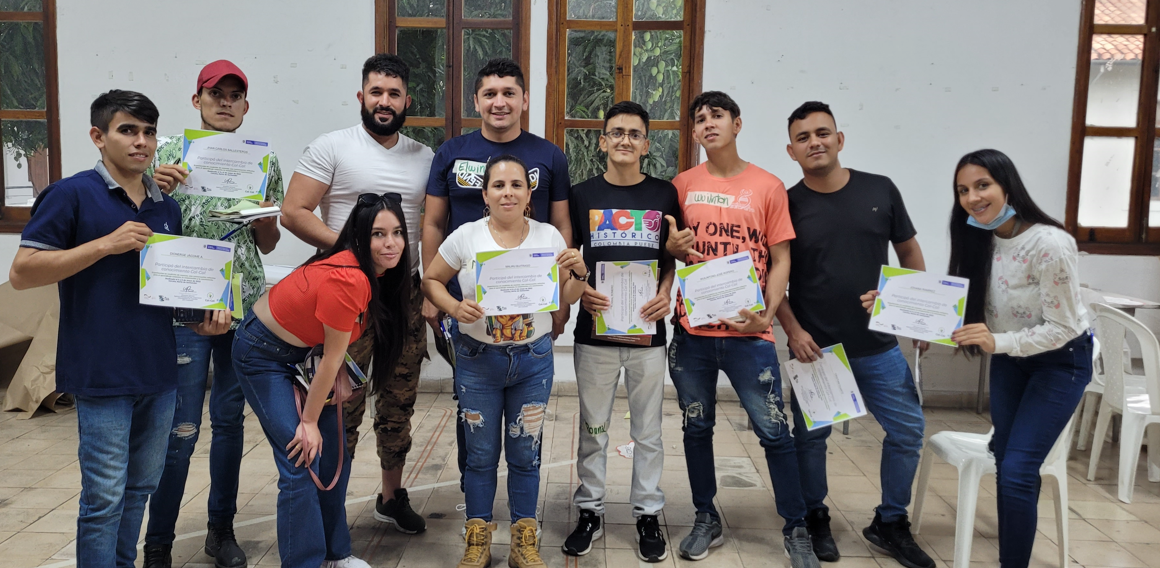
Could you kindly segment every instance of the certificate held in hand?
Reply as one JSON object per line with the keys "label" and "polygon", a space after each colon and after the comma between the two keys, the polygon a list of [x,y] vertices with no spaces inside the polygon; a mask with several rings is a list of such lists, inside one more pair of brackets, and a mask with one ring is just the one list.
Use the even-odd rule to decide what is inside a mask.
{"label": "certificate held in hand", "polygon": [[966,278],[933,274],[882,265],[878,288],[879,293],[872,308],[869,330],[952,346],[958,345],[950,339],[952,332],[963,325],[969,282]]}
{"label": "certificate held in hand", "polygon": [[718,318],[736,318],[742,308],[755,312],[766,309],[763,294],[751,256],[747,251],[684,267],[676,272],[682,300],[690,325],[694,327],[718,322]]}
{"label": "certificate held in hand", "polygon": [[559,307],[559,279],[555,250],[547,248],[534,248],[481,252],[476,255],[476,301],[489,316],[557,311]]}
{"label": "certificate held in hand", "polygon": [[658,284],[658,263],[655,259],[644,261],[602,261],[597,263],[595,286],[597,292],[609,298],[611,308],[598,313],[595,319],[596,334],[603,336],[654,335],[656,331],[656,322],[646,321],[640,312],[644,305],[656,296]]}
{"label": "certificate held in hand", "polygon": [[267,142],[238,134],[187,129],[184,135],[182,166],[190,173],[178,191],[196,195],[248,199],[254,201],[264,201],[266,193],[272,152]]}
{"label": "certificate held in hand", "polygon": [[232,266],[235,245],[231,242],[180,236],[155,234],[147,242],[140,254],[140,293],[139,300],[141,304],[182,308],[207,309],[231,309],[231,300],[233,275]]}
{"label": "certificate held in hand", "polygon": [[791,382],[795,398],[800,406],[808,431],[865,415],[866,409],[842,343],[833,346],[822,349],[822,358],[809,364],[792,358],[784,364],[785,372]]}

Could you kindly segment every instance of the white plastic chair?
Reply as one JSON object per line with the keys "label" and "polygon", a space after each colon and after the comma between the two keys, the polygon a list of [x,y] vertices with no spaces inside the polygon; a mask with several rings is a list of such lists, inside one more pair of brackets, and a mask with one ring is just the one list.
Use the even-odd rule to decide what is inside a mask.
{"label": "white plastic chair", "polygon": [[1088,310],[1090,319],[1096,331],[1093,341],[1093,375],[1076,410],[1076,415],[1079,431],[1076,443],[1076,448],[1081,451],[1086,449],[1087,441],[1091,433],[1092,422],[1095,416],[1105,389],[1105,380],[1100,352],[1102,337],[1107,333],[1102,329],[1103,325],[1095,316],[1094,305],[1104,302],[1103,294],[1088,288],[1080,288],[1081,301]]}
{"label": "white plastic chair", "polygon": [[[934,434],[927,443],[923,453],[912,516],[914,534],[920,534],[923,508],[934,454],[959,470],[959,480],[955,532],[954,568],[965,568],[969,567],[977,502],[981,477],[996,470],[994,456],[989,452],[988,445],[994,429],[986,434],[946,431]],[[1061,568],[1069,567],[1067,459],[1075,417],[1072,416],[1053,446],[1040,469],[1041,476],[1049,476],[1055,480],[1051,485],[1055,507],[1055,514],[1058,537],[1059,560]]]}
{"label": "white plastic chair", "polygon": [[[1118,496],[1121,501],[1130,504],[1133,495],[1136,471],[1141,446],[1148,425],[1160,423],[1160,346],[1155,335],[1137,319],[1105,304],[1094,305],[1097,320],[1102,320],[1105,330],[1103,358],[1106,383],[1095,430],[1091,458],[1088,471],[1088,480],[1093,482],[1109,423],[1113,414],[1122,414],[1118,479]],[[1125,332],[1135,336],[1140,346],[1144,365],[1144,375],[1138,379],[1125,378],[1125,360],[1122,354]],[[1160,481],[1160,433],[1154,427],[1148,437],[1148,479],[1153,482]]]}

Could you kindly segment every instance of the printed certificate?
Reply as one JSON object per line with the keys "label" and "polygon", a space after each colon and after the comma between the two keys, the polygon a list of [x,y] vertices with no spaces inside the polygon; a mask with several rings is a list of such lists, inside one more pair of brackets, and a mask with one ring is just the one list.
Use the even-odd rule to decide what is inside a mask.
{"label": "printed certificate", "polygon": [[595,322],[597,335],[654,335],[656,331],[656,322],[646,321],[640,313],[642,307],[656,296],[658,284],[658,260],[646,261],[598,262],[596,269],[595,290],[610,299],[611,308],[598,314]]}
{"label": "printed certificate", "polygon": [[952,346],[958,346],[950,338],[953,331],[963,325],[969,280],[964,278],[940,275],[882,265],[878,288],[880,294],[875,300],[869,325],[870,330]]}
{"label": "printed certificate", "polygon": [[195,195],[249,199],[255,201],[264,201],[266,193],[271,155],[270,146],[266,141],[253,139],[239,134],[186,129],[181,165],[190,173],[177,191]]}
{"label": "printed certificate", "polygon": [[676,272],[682,300],[690,325],[694,327],[710,323],[717,323],[719,318],[735,318],[743,308],[756,312],[766,309],[763,294],[750,254],[746,251],[736,254],[684,267]]}
{"label": "printed certificate", "polygon": [[555,250],[547,248],[533,248],[483,252],[476,254],[476,301],[484,310],[487,316],[558,311],[560,287]]}
{"label": "printed certificate", "polygon": [[232,265],[235,245],[231,242],[170,235],[155,235],[147,241],[145,248],[140,253],[140,291],[139,300],[141,304],[183,308],[208,309],[231,309]]}
{"label": "printed certificate", "polygon": [[822,349],[822,358],[809,364],[795,359],[788,360],[784,365],[785,372],[791,383],[794,394],[801,408],[808,431],[865,415],[866,409],[842,343]]}

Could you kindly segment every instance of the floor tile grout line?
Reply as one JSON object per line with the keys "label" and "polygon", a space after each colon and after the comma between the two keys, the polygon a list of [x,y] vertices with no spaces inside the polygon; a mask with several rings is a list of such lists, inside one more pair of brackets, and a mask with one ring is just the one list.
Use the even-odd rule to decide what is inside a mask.
{"label": "floor tile grout line", "polygon": [[[420,491],[442,487],[458,485],[459,481],[453,480],[422,485],[408,488],[408,491]],[[235,528],[250,526],[276,520],[277,515],[268,515],[236,523]],[[208,530],[200,530],[176,536],[174,542],[182,541],[207,535]],[[63,568],[77,564],[75,558],[55,563],[41,566],[38,568]],[[576,459],[573,459],[541,466],[541,469],[551,469],[575,464]],[[346,505],[363,503],[377,498],[377,494],[347,500]],[[506,477],[508,471],[498,472],[497,477]],[[139,552],[143,549],[144,543],[140,543],[137,548]]]}

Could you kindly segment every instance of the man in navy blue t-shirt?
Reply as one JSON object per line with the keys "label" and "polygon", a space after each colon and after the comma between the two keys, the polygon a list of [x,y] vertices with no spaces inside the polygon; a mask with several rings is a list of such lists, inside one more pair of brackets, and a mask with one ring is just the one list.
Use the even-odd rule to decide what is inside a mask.
{"label": "man in navy blue t-shirt", "polygon": [[[76,541],[78,567],[133,565],[146,500],[159,484],[175,403],[176,348],[172,325],[172,310],[139,304],[139,252],[153,234],[182,234],[179,205],[144,174],[155,154],[158,111],[150,99],[136,92],[112,90],[92,102],[90,136],[102,155],[95,167],[50,185],[37,197],[10,271],[10,281],[16,290],[58,283],[60,298],[60,321],[56,369],[57,391],[74,395],[78,415],[79,455],[82,483]],[[215,311],[194,330],[209,335],[227,332],[230,321],[228,311]]]}
{"label": "man in navy blue t-shirt", "polygon": [[[527,110],[529,101],[522,69],[511,59],[492,59],[476,74],[474,102],[482,118],[481,129],[449,140],[440,146],[433,160],[428,182],[422,238],[422,254],[424,267],[431,262],[445,238],[460,226],[485,217],[481,175],[490,157],[506,154],[514,155],[526,163],[531,182],[534,219],[554,225],[571,247],[572,230],[569,215],[568,196],[571,185],[566,158],[560,148],[545,139],[523,130],[520,125],[522,113]],[[428,302],[424,302],[424,315],[437,330],[437,310]],[[463,298],[453,278],[448,289],[457,300]],[[553,329],[557,336],[566,318]]]}

